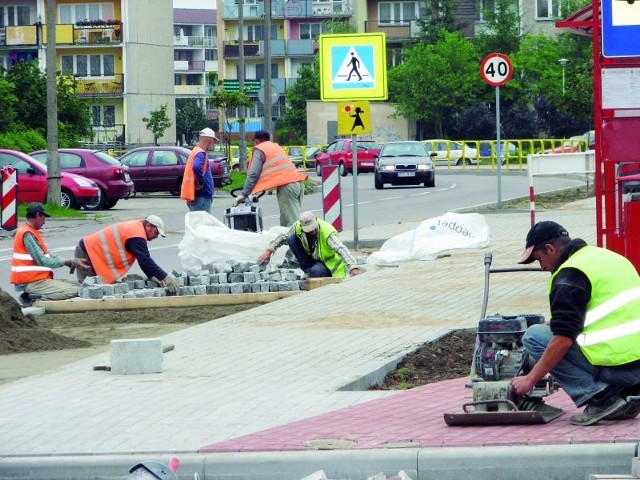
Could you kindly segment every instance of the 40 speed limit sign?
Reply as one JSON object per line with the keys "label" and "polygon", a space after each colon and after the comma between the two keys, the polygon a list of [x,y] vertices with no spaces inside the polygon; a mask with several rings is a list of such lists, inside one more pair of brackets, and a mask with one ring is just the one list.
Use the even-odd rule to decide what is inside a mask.
{"label": "40 speed limit sign", "polygon": [[482,61],[480,67],[480,73],[483,80],[484,81],[491,86],[498,87],[503,85],[508,82],[512,75],[513,69],[510,59],[506,55],[498,53],[493,53],[486,56]]}

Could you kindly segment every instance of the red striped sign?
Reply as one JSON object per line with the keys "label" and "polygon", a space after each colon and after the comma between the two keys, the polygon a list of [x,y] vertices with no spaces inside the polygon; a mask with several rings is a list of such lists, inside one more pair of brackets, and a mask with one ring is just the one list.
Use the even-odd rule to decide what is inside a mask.
{"label": "red striped sign", "polygon": [[1,184],[0,188],[1,200],[0,223],[1,228],[5,230],[15,230],[17,227],[17,177],[18,173],[16,169],[9,165],[2,168],[1,175]]}
{"label": "red striped sign", "polygon": [[340,232],[343,229],[342,222],[342,213],[341,194],[339,170],[337,166],[322,166],[322,177],[323,212],[325,221],[332,224],[335,229]]}

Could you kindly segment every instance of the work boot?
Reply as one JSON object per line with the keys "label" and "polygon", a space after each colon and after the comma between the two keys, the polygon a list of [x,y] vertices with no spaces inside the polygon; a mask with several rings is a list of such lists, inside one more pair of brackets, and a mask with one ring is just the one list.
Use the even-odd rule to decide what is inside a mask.
{"label": "work boot", "polygon": [[618,389],[608,387],[604,391],[594,396],[590,401],[582,414],[571,417],[570,422],[572,425],[586,426],[595,424],[607,417],[617,414],[627,406],[627,402],[620,394]]}
{"label": "work boot", "polygon": [[[626,420],[636,418],[640,413],[640,401],[635,400],[633,401],[628,401],[626,407],[615,413],[604,418],[604,420]],[[621,396],[624,398],[640,396],[640,385],[636,385],[631,387],[627,387],[621,391]]]}
{"label": "work boot", "polygon": [[19,300],[22,307],[28,307],[33,305],[34,301],[32,300],[27,292],[23,292],[19,297]]}

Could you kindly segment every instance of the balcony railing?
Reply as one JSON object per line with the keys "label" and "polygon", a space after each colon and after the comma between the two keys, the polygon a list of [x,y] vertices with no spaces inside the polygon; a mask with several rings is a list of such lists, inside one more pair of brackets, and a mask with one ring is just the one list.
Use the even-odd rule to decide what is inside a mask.
{"label": "balcony railing", "polygon": [[178,35],[174,37],[174,46],[202,47],[216,47],[216,38],[208,36],[190,36]]}
{"label": "balcony railing", "polygon": [[[237,41],[235,42],[224,42],[223,49],[223,54],[224,58],[238,58],[240,46]],[[260,46],[258,42],[244,42],[244,57],[260,57]]]}
{"label": "balcony railing", "polygon": [[174,70],[177,72],[205,72],[205,61],[201,60],[175,60],[174,63]]}
{"label": "balcony railing", "polygon": [[106,25],[102,26],[74,26],[74,30],[73,34],[75,43],[79,45],[84,45],[88,44],[92,45],[103,44],[119,44],[121,41],[122,29],[122,25]]}
{"label": "balcony railing", "polygon": [[96,77],[76,77],[77,85],[76,93],[83,97],[104,97],[121,96],[124,92],[124,74],[117,74],[106,77],[94,76]]}
{"label": "balcony railing", "polygon": [[386,22],[382,23],[378,21],[365,21],[365,33],[384,33],[387,40],[392,39],[392,40],[409,39],[415,37],[418,29],[416,21],[397,23],[390,23]]}

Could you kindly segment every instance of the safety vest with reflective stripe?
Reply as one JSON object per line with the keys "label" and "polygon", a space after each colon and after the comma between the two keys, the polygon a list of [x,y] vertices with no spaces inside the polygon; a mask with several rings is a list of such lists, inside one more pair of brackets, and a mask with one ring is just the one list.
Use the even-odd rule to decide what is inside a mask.
{"label": "safety vest with reflective stripe", "polygon": [[144,226],[141,220],[133,220],[115,224],[83,238],[86,251],[95,272],[102,278],[105,283],[110,284],[119,278],[125,275],[135,262],[135,256],[125,249],[125,241],[132,238],[143,238],[146,242],[146,234]]}
{"label": "safety vest with reflective stripe", "polygon": [[[251,193],[255,195],[260,192],[307,179],[307,175],[298,171],[280,145],[270,141],[265,141],[253,147],[263,152],[265,158],[260,175]],[[251,163],[249,162],[248,171]]]}
{"label": "safety vest with reflective stripe", "polygon": [[[321,219],[317,219],[318,227],[318,237],[317,242],[318,256],[318,260],[324,263],[331,273],[333,277],[346,277],[346,265],[336,251],[331,248],[328,244],[328,239],[331,234],[338,231],[331,224]],[[303,233],[300,222],[298,221],[295,228],[295,233],[300,240],[305,251],[310,255],[313,253],[308,245],[307,238]]]}
{"label": "safety vest with reflective stripe", "polygon": [[17,230],[14,242],[10,276],[10,283],[17,284],[31,283],[37,281],[51,279],[53,278],[53,272],[51,268],[44,266],[37,265],[32,257],[26,249],[24,243],[24,234],[29,233],[33,234],[37,242],[45,254],[48,254],[48,250],[43,239],[37,230],[27,223],[25,223]]}
{"label": "safety vest with reflective stripe", "polygon": [[588,278],[591,284],[591,298],[587,305],[587,309],[583,331],[576,340],[582,351],[591,364],[599,366],[612,366],[626,364],[640,359],[640,278],[634,266],[623,256],[602,248],[585,246],[573,254],[551,277],[549,285],[558,273],[565,268],[574,268],[583,272]]}
{"label": "safety vest with reflective stripe", "polygon": [[[202,152],[207,152],[196,145],[192,150],[188,158],[183,175],[180,198],[189,202],[193,202],[195,199],[195,193],[197,189],[201,189],[203,187],[196,185],[195,176],[193,169],[193,165],[196,155]],[[208,158],[205,158],[202,167],[202,173],[204,174],[209,167]]]}

